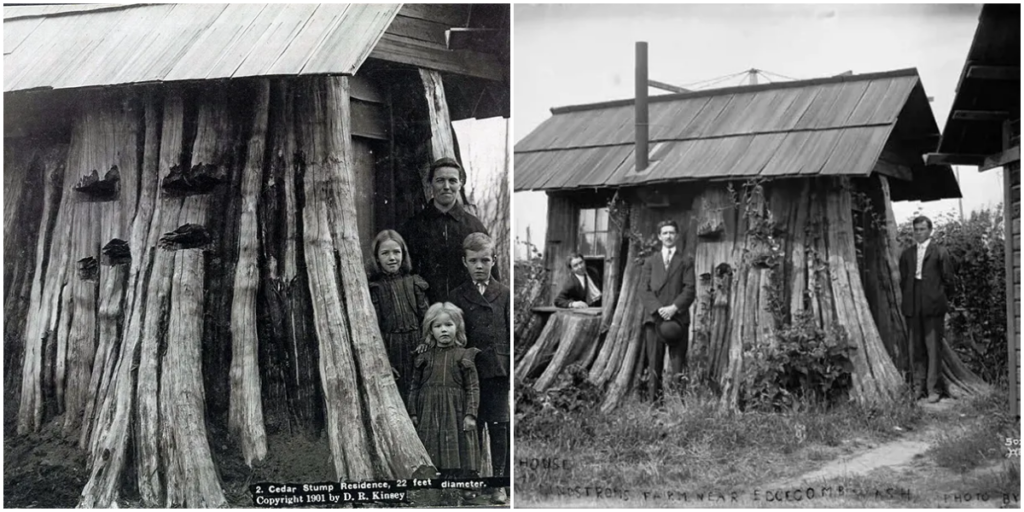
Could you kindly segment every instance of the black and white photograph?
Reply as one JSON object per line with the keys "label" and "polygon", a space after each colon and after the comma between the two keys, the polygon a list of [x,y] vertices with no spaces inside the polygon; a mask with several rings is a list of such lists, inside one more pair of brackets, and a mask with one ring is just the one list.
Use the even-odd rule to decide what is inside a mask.
{"label": "black and white photograph", "polygon": [[516,4],[514,10],[514,343],[515,503],[517,508],[1020,508],[1020,5],[660,4],[656,5]]}
{"label": "black and white photograph", "polygon": [[510,502],[512,257],[511,8],[509,4],[8,4],[4,4],[4,192],[4,508],[105,508],[508,507]]}

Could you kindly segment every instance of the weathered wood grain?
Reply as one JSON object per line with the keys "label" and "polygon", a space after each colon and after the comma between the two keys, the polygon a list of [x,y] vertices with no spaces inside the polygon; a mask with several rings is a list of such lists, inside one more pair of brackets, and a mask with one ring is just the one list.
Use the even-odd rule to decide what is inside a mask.
{"label": "weathered wood grain", "polygon": [[[347,337],[352,346],[361,379],[357,381],[366,403],[371,446],[380,466],[375,477],[408,478],[420,470],[432,465],[407,415],[392,374],[369,294],[358,229],[352,160],[349,85],[346,77],[332,77],[323,80],[326,118],[339,123],[323,125],[328,129],[318,140],[326,142],[321,153],[312,148],[309,153],[318,166],[314,171],[314,177],[322,183],[332,237],[334,251],[338,255],[340,283],[344,290],[345,306],[340,342],[345,343]],[[343,329],[347,322],[349,331]]]}
{"label": "weathered wood grain", "polygon": [[[342,122],[324,114],[328,108],[343,108],[329,103],[330,92],[312,81],[303,81],[301,99],[296,106],[296,116],[310,121],[303,124],[300,143],[306,150],[306,167],[303,182],[305,201],[302,210],[303,242],[311,296],[319,298],[312,303],[315,331],[319,344],[320,375],[324,394],[328,437],[337,478],[344,480],[369,480],[374,474],[371,433],[367,432],[353,351],[349,335],[342,288],[335,255],[334,230],[328,208],[334,206],[331,187],[337,186],[327,165],[343,165],[348,157],[341,146],[337,155],[330,154],[333,147],[329,146],[335,122]],[[329,161],[333,157],[341,161]]]}
{"label": "weathered wood grain", "polygon": [[846,329],[850,341],[857,349],[852,355],[854,367],[852,394],[861,402],[879,402],[893,399],[898,392],[900,380],[894,364],[887,354],[869,310],[856,266],[852,228],[852,209],[848,179],[835,179],[829,186],[825,208],[828,225],[828,260],[831,271],[836,323]]}
{"label": "weathered wood grain", "polygon": [[[431,162],[441,158],[456,158],[456,148],[441,75],[439,72],[420,68],[419,73],[426,99],[430,133],[430,156]],[[432,189],[427,180],[429,167],[420,167],[420,174],[424,189],[425,198],[429,202],[432,198]]]}
{"label": "weathered wood grain", "polygon": [[[86,508],[111,506],[119,496],[122,473],[126,464],[126,449],[136,412],[135,397],[141,342],[153,249],[159,235],[155,225],[159,221],[156,193],[159,179],[158,170],[161,156],[160,143],[162,104],[163,100],[148,90],[144,100],[144,144],[138,201],[128,241],[133,255],[129,274],[124,307],[125,324],[115,365],[110,379],[103,382],[97,397],[98,407],[89,440],[89,479],[82,493],[79,505]],[[175,130],[166,133],[169,141],[173,140]],[[178,119],[172,115],[170,121]]]}
{"label": "weathered wood grain", "polygon": [[546,314],[533,314],[534,318],[546,318],[540,332],[537,336],[537,341],[531,345],[516,365],[515,372],[516,380],[520,381],[537,376],[550,361],[560,341],[559,337],[550,335],[550,331],[558,329],[552,319]]}
{"label": "weathered wood grain", "polygon": [[590,315],[578,314],[568,311],[553,313],[544,334],[560,341],[550,361],[543,372],[534,384],[534,389],[540,392],[547,390],[566,366],[574,363],[586,356],[586,352],[597,345],[601,322],[601,318]]}
{"label": "weathered wood grain", "polygon": [[249,465],[264,458],[267,452],[266,434],[263,415],[258,354],[256,296],[259,278],[257,265],[258,239],[257,207],[263,175],[262,170],[268,119],[270,84],[266,79],[259,81],[257,93],[254,99],[255,113],[241,185],[241,213],[238,243],[238,255],[234,278],[234,289],[230,314],[232,349],[230,372],[230,396],[229,427],[234,435],[239,437],[245,462]]}
{"label": "weathered wood grain", "polygon": [[201,348],[203,323],[203,258],[201,250],[191,249],[174,252],[174,271],[175,281],[172,291],[167,330],[167,345],[163,371],[161,375],[160,410],[164,425],[160,432],[162,471],[166,487],[165,507],[213,508],[226,506],[226,502],[212,458],[206,430]]}

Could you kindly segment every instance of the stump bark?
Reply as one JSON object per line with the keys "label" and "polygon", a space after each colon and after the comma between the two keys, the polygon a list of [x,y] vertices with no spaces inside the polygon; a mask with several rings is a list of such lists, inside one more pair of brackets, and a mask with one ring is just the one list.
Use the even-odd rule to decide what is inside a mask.
{"label": "stump bark", "polygon": [[[357,219],[348,77],[319,77],[271,81],[262,79],[204,86],[168,86],[100,92],[75,113],[70,141],[36,141],[5,154],[5,258],[5,315],[11,314],[5,333],[17,333],[7,350],[21,359],[17,428],[22,435],[52,423],[87,452],[89,477],[79,501],[82,507],[115,507],[123,497],[138,498],[144,506],[209,507],[226,505],[216,466],[229,456],[251,464],[267,456],[268,437],[292,425],[317,435],[326,426],[334,472],[323,479],[384,480],[433,475],[433,468],[399,397],[367,290]],[[101,169],[110,185],[102,196],[74,191],[91,169]]]}
{"label": "stump bark", "polygon": [[[741,387],[746,374],[745,356],[753,347],[777,345],[776,332],[802,310],[810,311],[820,329],[842,328],[854,348],[851,398],[864,403],[883,402],[896,398],[903,381],[895,361],[903,361],[906,342],[905,320],[900,316],[893,219],[886,178],[876,176],[860,180],[826,177],[734,184],[731,199],[723,184],[704,184],[691,203],[682,196],[671,201],[668,207],[654,212],[637,200],[630,206],[629,219],[633,232],[651,233],[655,218],[675,218],[696,244],[684,244],[695,255],[699,300],[693,314],[692,363],[703,368],[703,375],[720,395],[720,406],[728,411],[739,409]],[[590,381],[606,390],[602,411],[613,410],[638,387],[645,369],[639,301],[636,291],[639,277],[638,248],[631,244],[605,340],[588,368]],[[965,368],[947,345],[942,347],[943,373],[953,395],[979,392],[987,386]],[[540,340],[521,362],[529,363],[531,375],[546,371],[536,356],[546,351],[555,354],[549,339],[543,347]],[[866,222],[862,209],[855,208],[854,196],[864,194],[879,206],[879,221]],[[563,197],[551,196],[550,204],[562,210]],[[573,340],[563,340],[568,352],[579,345]],[[549,242],[549,249],[571,250]],[[561,224],[573,216],[566,212]]]}
{"label": "stump bark", "polygon": [[[541,393],[550,387],[563,369],[569,365],[586,359],[589,351],[593,350],[599,341],[598,337],[601,325],[601,318],[599,313],[587,312],[579,312],[567,310],[554,313],[541,335],[538,344],[557,345],[550,361],[534,385],[535,390]],[[548,342],[549,337],[554,342]]]}
{"label": "stump bark", "polygon": [[[638,283],[640,276],[641,263],[639,259],[639,249],[631,242],[627,250],[625,270],[623,272],[622,283],[603,345],[590,369],[589,380],[601,388],[611,381],[620,369],[628,347],[642,336],[642,305],[638,291]],[[639,205],[632,205],[628,211],[627,226],[640,226],[645,219],[649,224],[648,213]]]}
{"label": "stump bark", "polygon": [[532,318],[538,319],[534,325],[542,325],[537,336],[537,341],[531,344],[522,357],[516,364],[515,370],[516,380],[521,381],[537,377],[550,362],[558,345],[559,338],[548,334],[551,330],[557,328],[553,325],[553,321],[550,317],[554,314],[542,313],[534,313]]}
{"label": "stump bark", "polygon": [[232,354],[230,376],[229,428],[234,435],[239,437],[246,463],[251,466],[253,461],[260,461],[266,456],[267,446],[261,395],[261,383],[259,371],[256,307],[256,298],[259,281],[257,262],[259,249],[257,207],[259,196],[270,100],[270,83],[265,81],[260,83],[257,93],[255,114],[241,186],[241,214],[238,241],[238,257],[234,279],[231,323]]}

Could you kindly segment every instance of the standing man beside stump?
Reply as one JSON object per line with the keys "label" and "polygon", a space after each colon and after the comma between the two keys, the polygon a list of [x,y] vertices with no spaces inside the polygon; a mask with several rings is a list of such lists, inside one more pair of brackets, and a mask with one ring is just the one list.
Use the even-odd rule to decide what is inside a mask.
{"label": "standing man beside stump", "polygon": [[948,306],[947,292],[951,290],[954,283],[954,271],[951,257],[943,246],[931,240],[932,222],[926,216],[917,216],[912,223],[915,244],[903,251],[899,261],[903,313],[907,318],[910,336],[910,349],[914,372],[913,378],[916,398],[926,398],[930,404],[940,401],[940,349],[944,332],[944,321]]}
{"label": "standing man beside stump", "polygon": [[679,227],[675,221],[668,220],[658,223],[658,237],[662,245],[661,250],[649,256],[643,263],[639,285],[643,307],[644,331],[650,376],[650,390],[652,399],[659,404],[663,401],[662,378],[665,347],[669,350],[671,378],[676,378],[685,366],[690,317],[689,309],[696,296],[694,262],[692,257],[682,254],[677,245]]}

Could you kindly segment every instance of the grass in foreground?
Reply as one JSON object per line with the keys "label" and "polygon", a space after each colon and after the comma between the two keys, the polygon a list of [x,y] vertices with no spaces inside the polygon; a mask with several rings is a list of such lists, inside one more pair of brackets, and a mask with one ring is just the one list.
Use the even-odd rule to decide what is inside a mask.
{"label": "grass in foreground", "polygon": [[[1007,464],[1005,437],[1019,438],[1019,426],[1005,414],[1005,396],[995,395],[967,401],[947,411],[926,412],[908,397],[883,407],[864,407],[850,403],[830,410],[780,414],[750,412],[738,415],[720,414],[713,396],[688,391],[683,397],[670,395],[662,412],[642,403],[630,403],[605,416],[586,404],[567,413],[552,407],[536,408],[516,420],[515,486],[517,506],[634,507],[910,507],[1019,506],[1019,458]],[[813,496],[808,498],[808,487],[795,478],[836,459],[903,436],[928,437],[933,446],[904,469],[880,468],[864,475],[827,478],[810,486]]]}
{"label": "grass in foreground", "polygon": [[602,490],[600,500],[623,501],[625,490],[644,499],[644,489],[678,489],[673,495],[713,490],[722,493],[750,491],[755,484],[795,476],[812,467],[852,451],[859,443],[884,441],[919,426],[923,413],[908,398],[883,408],[865,408],[851,403],[826,412],[720,414],[716,398],[710,395],[691,391],[682,396],[669,394],[664,412],[643,403],[630,403],[605,416],[592,407],[569,413],[549,409],[516,419],[516,462],[515,484],[518,498],[533,495],[539,497],[581,497]]}
{"label": "grass in foreground", "polygon": [[1017,439],[1019,444],[1019,424],[1011,417],[1006,409],[1004,398],[996,393],[970,401],[949,422],[950,426],[941,433],[933,447],[927,453],[938,465],[962,474],[979,467],[991,460],[1005,455],[1007,451],[1007,440]]}

